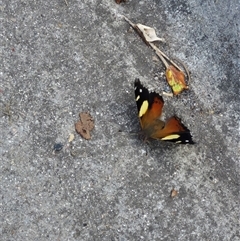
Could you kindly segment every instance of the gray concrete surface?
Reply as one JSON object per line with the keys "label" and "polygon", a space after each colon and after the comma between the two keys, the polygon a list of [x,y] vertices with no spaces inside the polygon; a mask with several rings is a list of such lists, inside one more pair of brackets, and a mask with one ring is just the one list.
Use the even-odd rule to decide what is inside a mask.
{"label": "gray concrete surface", "polygon": [[[226,1],[218,0],[161,0],[130,1],[118,6],[113,0],[68,0],[68,7],[64,0],[44,1],[6,0],[1,2],[1,77],[0,82],[1,164],[1,240],[59,240],[177,240],[240,241],[239,227],[239,49],[240,4],[237,0]],[[144,143],[136,134],[140,129],[134,97],[133,82],[137,76],[151,89],[161,92],[170,90],[161,74],[164,69],[161,63],[153,61],[154,54],[135,33],[129,30],[129,25],[121,18],[122,13],[132,20],[155,28],[159,37],[164,37],[167,42],[159,45],[170,56],[179,58],[187,64],[191,72],[190,90],[175,98],[165,97],[165,118],[176,113],[190,129],[197,144],[192,146],[156,142]],[[96,120],[91,141],[84,140],[75,133],[74,126],[80,111],[89,111]],[[55,143],[65,144],[60,152],[52,152]],[[174,199],[169,196],[173,188],[180,192]],[[68,144],[69,133],[76,135],[74,141]]]}

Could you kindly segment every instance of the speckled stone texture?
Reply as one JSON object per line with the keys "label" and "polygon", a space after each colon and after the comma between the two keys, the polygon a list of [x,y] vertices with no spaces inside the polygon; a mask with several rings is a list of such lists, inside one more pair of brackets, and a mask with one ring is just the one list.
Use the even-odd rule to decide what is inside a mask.
{"label": "speckled stone texture", "polygon": [[[114,0],[68,0],[48,1],[6,0],[0,2],[1,23],[0,40],[1,55],[0,68],[0,122],[1,138],[0,142],[1,210],[0,221],[1,241],[42,241],[46,240],[67,241],[81,240],[120,241],[136,240],[197,241],[240,241],[239,230],[239,102],[239,71],[240,67],[239,54],[240,9],[239,1],[201,0],[147,0],[137,1],[129,0],[125,3],[116,4]],[[160,93],[170,90],[163,76],[164,68],[161,62],[154,61],[155,54],[123,20],[122,14],[135,22],[155,28],[158,36],[167,40],[157,46],[170,56],[181,59],[188,67],[191,73],[190,89],[174,99],[163,95],[165,102],[163,118],[176,114],[191,131],[196,145],[178,145],[159,141],[145,142],[138,135],[140,128],[134,96],[133,81],[139,77],[145,86]],[[91,134],[91,140],[84,140],[75,131],[74,123],[78,121],[80,112],[89,112],[94,119],[95,126]],[[172,190],[178,190],[175,198],[170,197]],[[72,142],[68,142],[70,133],[76,136]]]}

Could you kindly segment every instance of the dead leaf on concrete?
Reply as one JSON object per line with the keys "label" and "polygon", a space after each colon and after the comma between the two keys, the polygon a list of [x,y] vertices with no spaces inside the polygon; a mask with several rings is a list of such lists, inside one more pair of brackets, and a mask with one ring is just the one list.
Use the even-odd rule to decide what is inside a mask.
{"label": "dead leaf on concrete", "polygon": [[168,83],[172,89],[174,95],[177,95],[183,91],[183,90],[188,89],[188,85],[187,87],[185,80],[185,76],[183,72],[179,70],[177,70],[174,66],[170,65],[169,65],[166,71],[166,78]]}
{"label": "dead leaf on concrete", "polygon": [[77,132],[78,133],[85,139],[89,140],[90,138],[91,140],[90,132],[94,127],[94,121],[90,114],[85,112],[81,112],[79,115],[80,119],[76,124],[75,122],[75,128]]}
{"label": "dead leaf on concrete", "polygon": [[174,189],[171,190],[171,196],[170,194],[171,198],[177,197],[176,196],[178,195],[178,191]]}
{"label": "dead leaf on concrete", "polygon": [[135,24],[129,20],[129,19],[124,16],[125,19],[130,25],[139,35],[145,43],[153,49],[158,57],[159,57],[165,66],[166,68],[166,76],[168,83],[172,89],[174,95],[176,95],[182,92],[183,90],[188,89],[188,87],[185,81],[186,76],[188,78],[188,82],[190,81],[190,77],[189,72],[187,68],[182,62],[178,60],[183,66],[184,68],[184,72],[177,64],[177,63],[172,60],[156,46],[153,42],[158,41],[165,41],[157,36],[155,31],[153,28],[140,24]]}
{"label": "dead leaf on concrete", "polygon": [[157,37],[155,29],[147,26],[145,25],[139,24],[134,25],[138,27],[138,28],[142,33],[144,37],[147,42],[153,42],[158,41],[165,42],[164,39]]}

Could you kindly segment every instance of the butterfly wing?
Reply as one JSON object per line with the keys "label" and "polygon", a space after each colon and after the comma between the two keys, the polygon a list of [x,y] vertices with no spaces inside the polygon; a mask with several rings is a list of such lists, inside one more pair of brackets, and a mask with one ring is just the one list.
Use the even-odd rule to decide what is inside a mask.
{"label": "butterfly wing", "polygon": [[151,126],[154,121],[161,116],[163,106],[164,102],[162,97],[158,94],[154,92],[149,93],[149,92],[141,83],[139,79],[136,79],[134,84],[135,88],[135,96],[138,110],[138,114],[140,119],[140,123],[143,130],[147,128],[149,126]]}
{"label": "butterfly wing", "polygon": [[166,122],[164,128],[158,130],[154,132],[154,133],[151,137],[155,139],[161,139],[159,140],[169,141],[182,144],[194,144],[190,131],[181,121],[181,119],[175,116],[173,116]]}

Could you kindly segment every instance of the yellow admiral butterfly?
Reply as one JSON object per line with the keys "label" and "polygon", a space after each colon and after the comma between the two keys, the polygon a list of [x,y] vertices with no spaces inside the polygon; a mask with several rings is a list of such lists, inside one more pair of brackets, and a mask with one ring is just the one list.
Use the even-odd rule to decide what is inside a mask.
{"label": "yellow admiral butterfly", "polygon": [[182,144],[194,144],[189,129],[182,124],[181,119],[176,116],[171,117],[166,123],[159,119],[161,115],[164,102],[163,98],[159,94],[155,92],[149,92],[141,83],[139,79],[135,79],[135,84],[134,82],[135,90],[135,94],[136,102],[138,110],[138,115],[140,119],[141,128],[146,136],[154,139],[158,139],[166,141],[169,141]]}

